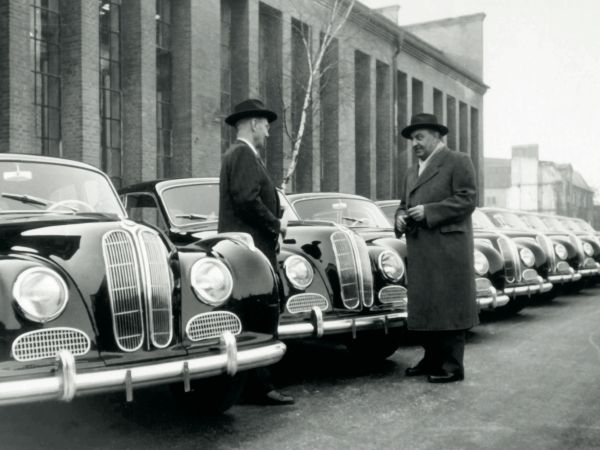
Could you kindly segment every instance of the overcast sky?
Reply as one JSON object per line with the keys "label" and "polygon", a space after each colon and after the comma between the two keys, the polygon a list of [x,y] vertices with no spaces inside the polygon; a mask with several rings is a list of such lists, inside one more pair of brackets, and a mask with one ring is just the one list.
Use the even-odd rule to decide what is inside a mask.
{"label": "overcast sky", "polygon": [[486,14],[484,22],[484,82],[491,87],[484,97],[484,126],[485,156],[509,158],[511,145],[539,143],[540,159],[561,162],[570,162],[594,188],[600,189],[600,90],[600,0],[364,0],[369,7],[401,4],[400,25],[482,12]]}

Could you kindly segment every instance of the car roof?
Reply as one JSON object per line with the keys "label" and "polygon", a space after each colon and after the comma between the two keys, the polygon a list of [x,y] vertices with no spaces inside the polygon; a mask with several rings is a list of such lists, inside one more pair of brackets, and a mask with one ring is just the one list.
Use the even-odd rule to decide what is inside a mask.
{"label": "car roof", "polygon": [[52,164],[63,165],[81,168],[98,172],[103,174],[105,173],[98,168],[89,164],[65,158],[54,157],[42,155],[38,155],[18,153],[0,153],[0,161],[30,162],[42,162]]}
{"label": "car roof", "polygon": [[354,194],[343,193],[331,192],[312,192],[308,193],[304,193],[288,194],[285,196],[291,201],[303,199],[308,199],[331,198],[349,198],[354,199],[371,201],[369,198],[362,196]]}
{"label": "car roof", "polygon": [[156,179],[130,185],[119,189],[120,194],[136,192],[160,191],[170,187],[191,184],[219,184],[219,177],[188,177],[186,178]]}

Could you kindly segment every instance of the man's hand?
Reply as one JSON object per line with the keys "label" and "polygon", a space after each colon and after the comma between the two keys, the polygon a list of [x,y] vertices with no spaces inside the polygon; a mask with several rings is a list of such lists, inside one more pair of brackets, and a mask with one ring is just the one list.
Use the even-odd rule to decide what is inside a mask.
{"label": "man's hand", "polygon": [[406,223],[405,216],[401,214],[398,214],[396,217],[396,227],[398,231],[402,233],[405,232],[407,224],[406,226]]}
{"label": "man's hand", "polygon": [[423,221],[425,218],[425,213],[424,206],[422,205],[418,205],[416,206],[408,209],[408,213],[409,217],[418,222]]}

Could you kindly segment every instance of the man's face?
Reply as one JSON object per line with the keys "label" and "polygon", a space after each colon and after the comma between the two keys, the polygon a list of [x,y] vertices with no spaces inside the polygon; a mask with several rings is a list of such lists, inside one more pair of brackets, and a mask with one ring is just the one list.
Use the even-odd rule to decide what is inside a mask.
{"label": "man's face", "polygon": [[255,118],[257,119],[252,119],[253,123],[253,130],[254,144],[256,148],[261,149],[266,149],[266,144],[267,138],[269,135],[269,130],[270,126],[268,120],[265,118]]}
{"label": "man's face", "polygon": [[439,136],[437,132],[427,129],[416,129],[411,135],[411,141],[413,150],[416,156],[423,162],[433,151],[439,143]]}

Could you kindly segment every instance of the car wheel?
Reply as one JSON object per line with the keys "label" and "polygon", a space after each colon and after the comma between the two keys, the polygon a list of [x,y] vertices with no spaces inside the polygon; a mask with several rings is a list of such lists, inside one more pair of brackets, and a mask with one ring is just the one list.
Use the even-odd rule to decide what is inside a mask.
{"label": "car wheel", "polygon": [[191,391],[185,392],[181,383],[171,385],[171,389],[176,398],[186,410],[192,414],[205,415],[222,413],[235,404],[243,391],[246,379],[246,372],[241,372],[232,377],[227,375],[222,375],[210,378],[191,381]]}
{"label": "car wheel", "polygon": [[382,331],[365,333],[359,333],[355,339],[350,339],[345,342],[346,347],[353,358],[363,362],[373,362],[383,360],[393,355],[402,342],[403,332],[399,330],[392,330],[386,336]]}

